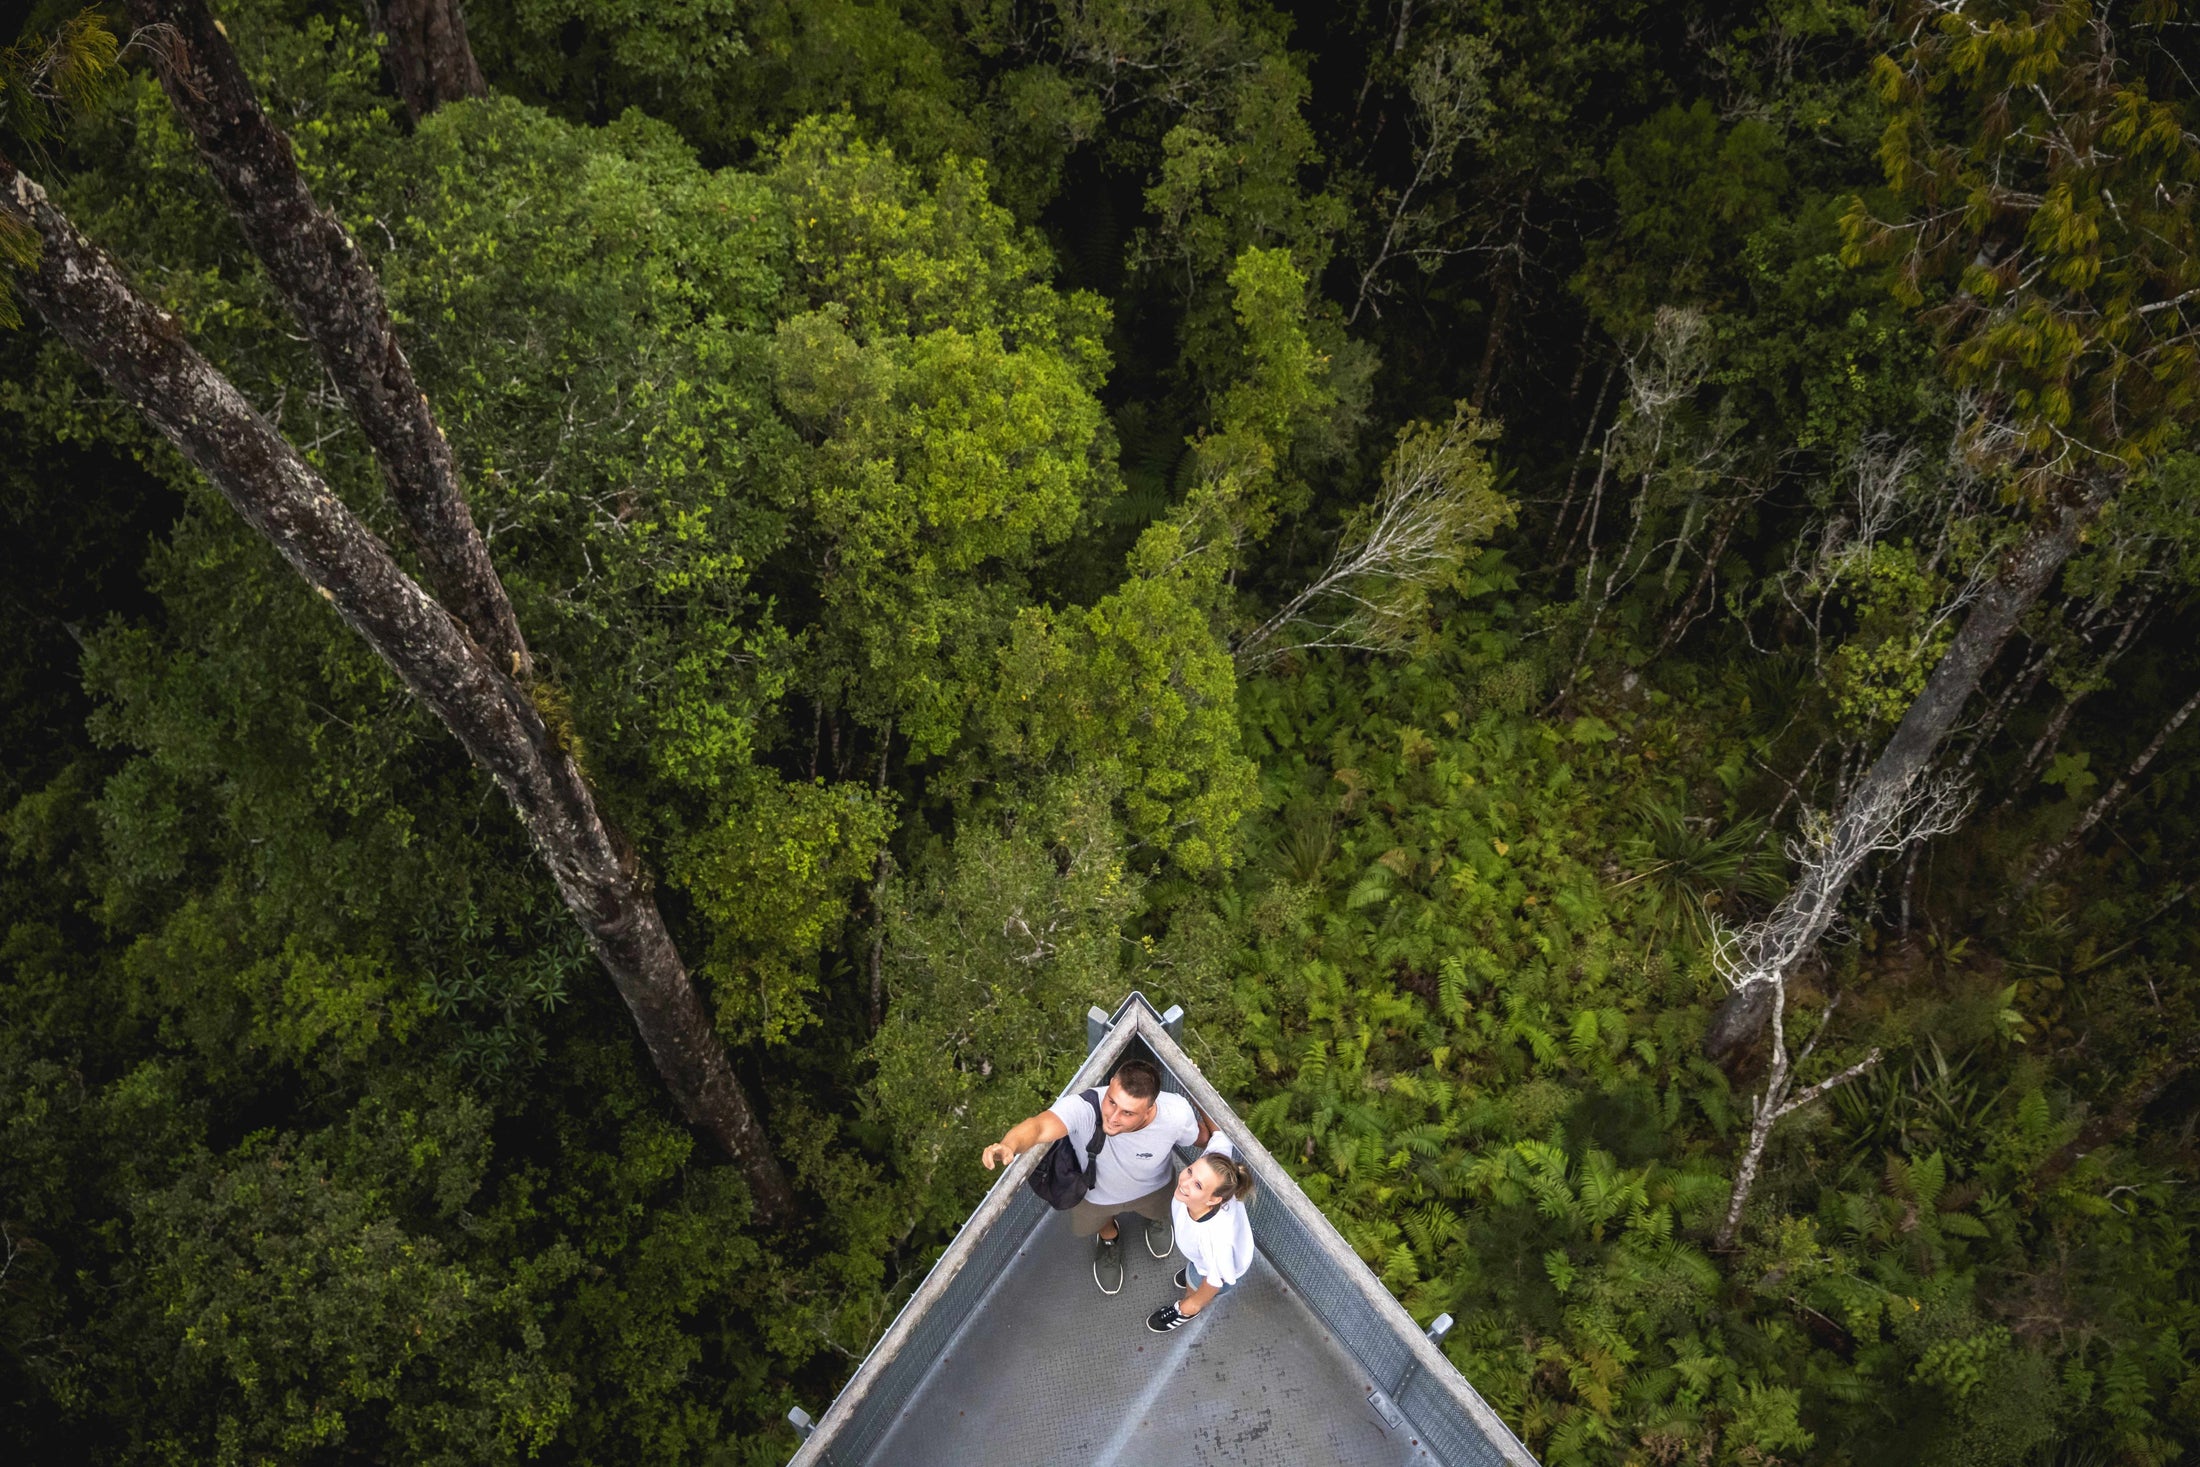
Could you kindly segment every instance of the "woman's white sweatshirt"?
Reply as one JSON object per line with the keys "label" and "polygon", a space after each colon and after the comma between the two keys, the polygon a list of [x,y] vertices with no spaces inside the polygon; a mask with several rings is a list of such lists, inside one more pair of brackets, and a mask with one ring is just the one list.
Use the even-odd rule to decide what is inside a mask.
{"label": "woman's white sweatshirt", "polygon": [[[1172,1198],[1171,1207],[1176,1245],[1206,1280],[1220,1286],[1235,1284],[1251,1267],[1255,1251],[1246,1205],[1236,1198],[1221,1204],[1202,1219],[1194,1219],[1182,1201]],[[1235,1152],[1226,1136],[1217,1131],[1206,1148],[1207,1152],[1231,1157]]]}

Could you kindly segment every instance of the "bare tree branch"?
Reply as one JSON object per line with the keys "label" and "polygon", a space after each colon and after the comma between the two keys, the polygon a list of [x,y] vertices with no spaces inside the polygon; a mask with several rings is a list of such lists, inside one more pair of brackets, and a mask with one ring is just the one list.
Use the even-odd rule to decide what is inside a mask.
{"label": "bare tree branch", "polygon": [[[1488,44],[1478,36],[1449,40],[1432,48],[1413,68],[1408,87],[1418,121],[1414,131],[1415,172],[1397,196],[1379,246],[1363,271],[1347,326],[1355,324],[1361,311],[1373,305],[1378,318],[1381,313],[1377,298],[1389,292],[1379,284],[1382,271],[1396,254],[1414,258],[1425,269],[1433,269],[1444,256],[1458,252],[1417,243],[1441,227],[1441,223],[1413,211],[1414,198],[1447,170],[1461,143],[1485,133],[1491,105],[1483,70],[1489,62]],[[1406,17],[1401,15],[1399,36],[1402,44]]]}
{"label": "bare tree branch", "polygon": [[1779,1119],[1809,1104],[1839,1086],[1853,1080],[1878,1063],[1882,1057],[1882,1050],[1875,1046],[1859,1061],[1803,1090],[1779,1107],[1773,1119]]}
{"label": "bare tree branch", "polygon": [[1492,488],[1493,475],[1478,446],[1490,433],[1470,407],[1459,403],[1452,420],[1441,429],[1425,423],[1409,426],[1385,467],[1382,486],[1356,534],[1349,532],[1320,574],[1272,616],[1240,641],[1235,653],[1241,665],[1255,667],[1293,651],[1324,647],[1388,650],[1401,645],[1428,590],[1451,575],[1468,545],[1485,536],[1512,512],[1512,505]]}
{"label": "bare tree branch", "polygon": [[1791,1093],[1797,1069],[1812,1056],[1827,1030],[1839,999],[1830,1002],[1800,1056],[1790,1060],[1785,1022],[1789,980],[1798,962],[1835,923],[1841,896],[1857,870],[1874,854],[1897,852],[1957,827],[1969,806],[1968,793],[1958,780],[1943,777],[1861,804],[1853,800],[1837,820],[1812,812],[1803,820],[1803,835],[1788,847],[1800,870],[1795,884],[1771,915],[1738,931],[1721,933],[1713,951],[1714,966],[1737,992],[1756,990],[1770,995],[1771,1061],[1762,1090],[1752,1098],[1750,1131],[1737,1172],[1729,1209],[1716,1237],[1721,1249],[1732,1245],[1777,1122],[1875,1065],[1882,1055],[1876,1047],[1863,1059],[1800,1092]]}

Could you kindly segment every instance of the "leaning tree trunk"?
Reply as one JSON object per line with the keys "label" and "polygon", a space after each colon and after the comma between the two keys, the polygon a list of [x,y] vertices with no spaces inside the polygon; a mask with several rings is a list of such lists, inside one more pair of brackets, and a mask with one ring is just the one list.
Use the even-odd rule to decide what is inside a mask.
{"label": "leaning tree trunk", "polygon": [[445,102],[487,96],[486,83],[472,53],[459,0],[365,0],[370,28],[384,35],[382,55],[412,121],[417,122]]}
{"label": "leaning tree trunk", "polygon": [[686,1116],[741,1165],[764,1221],[785,1218],[792,1204],[787,1184],[635,862],[606,827],[588,784],[522,688],[490,659],[449,612],[403,572],[382,542],[341,503],[287,441],[185,337],[174,318],[143,300],[33,182],[0,157],[0,213],[33,230],[41,245],[37,267],[17,272],[25,297],[62,339],[89,361],[116,394],[146,417],[394,669],[411,692],[452,731],[508,797],[600,960],[615,980],[658,1070]]}
{"label": "leaning tree trunk", "polygon": [[2172,714],[2126,770],[2105,790],[2061,839],[2039,855],[2000,903],[1999,914],[2004,916],[2083,840],[2105,814],[2121,800],[2134,782],[2140,778],[2176,732],[2200,706],[2200,690],[2196,690]]}
{"label": "leaning tree trunk", "polygon": [[163,28],[164,42],[153,50],[170,101],[223,192],[228,210],[309,338],[368,439],[434,594],[450,609],[501,669],[519,676],[531,672],[528,652],[511,605],[466,502],[450,447],[396,337],[379,279],[341,223],[317,203],[302,176],[289,137],[272,124],[259,104],[234,49],[201,0],[129,0],[138,25]]}
{"label": "leaning tree trunk", "polygon": [[[2049,517],[2008,553],[1874,764],[1849,792],[1834,820],[1839,827],[1878,818],[1878,812],[1900,808],[1961,714],[1962,709],[2028,609],[2038,600],[2077,545],[2084,527],[2106,501],[2110,486],[2104,479],[2073,500],[2052,506]],[[1705,1054],[1723,1061],[1755,1044],[1771,1020],[1774,979],[1756,976],[1736,986],[1715,1016],[1702,1041]],[[1825,894],[1812,892],[1812,910],[1795,914],[1812,926],[1797,951],[1807,951],[1830,923],[1852,871],[1844,873],[1830,903],[1814,899]],[[1798,887],[1781,906],[1803,899],[1805,888]]]}

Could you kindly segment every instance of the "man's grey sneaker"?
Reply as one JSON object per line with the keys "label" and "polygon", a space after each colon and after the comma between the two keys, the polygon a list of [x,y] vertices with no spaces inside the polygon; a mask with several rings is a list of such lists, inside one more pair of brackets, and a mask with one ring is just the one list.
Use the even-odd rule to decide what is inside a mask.
{"label": "man's grey sneaker", "polygon": [[1157,1259],[1166,1259],[1173,1251],[1173,1219],[1166,1221],[1148,1220],[1145,1231],[1146,1245],[1151,1256]]}
{"label": "man's grey sneaker", "polygon": [[1153,1313],[1147,1319],[1146,1324],[1149,1331],[1157,1333],[1167,1333],[1191,1323],[1193,1317],[1182,1315],[1173,1303]]}
{"label": "man's grey sneaker", "polygon": [[1093,1271],[1095,1282],[1103,1293],[1111,1296],[1119,1293],[1123,1285],[1125,1268],[1121,1253],[1121,1239],[1119,1233],[1116,1238],[1096,1238]]}
{"label": "man's grey sneaker", "polygon": [[1189,1289],[1188,1274],[1188,1268],[1179,1268],[1173,1279],[1173,1285],[1179,1289]]}

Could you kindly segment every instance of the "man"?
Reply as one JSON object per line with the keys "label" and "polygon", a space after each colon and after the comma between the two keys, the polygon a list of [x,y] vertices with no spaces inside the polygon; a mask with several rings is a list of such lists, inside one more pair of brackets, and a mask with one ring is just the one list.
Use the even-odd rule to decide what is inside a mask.
{"label": "man", "polygon": [[1174,1247],[1170,1205],[1175,1188],[1174,1146],[1205,1147],[1214,1129],[1182,1096],[1162,1092],[1159,1071],[1148,1061],[1133,1059],[1120,1066],[1098,1101],[1096,1118],[1090,1091],[1077,1093],[1010,1129],[999,1142],[985,1148],[981,1160],[987,1170],[1006,1165],[1023,1152],[1068,1137],[1081,1157],[1091,1142],[1096,1119],[1107,1138],[1096,1160],[1094,1185],[1069,1214],[1074,1236],[1096,1236],[1093,1271],[1096,1284],[1108,1296],[1120,1291],[1125,1276],[1117,1214],[1130,1211],[1146,1219],[1146,1247],[1155,1259],[1168,1258]]}

